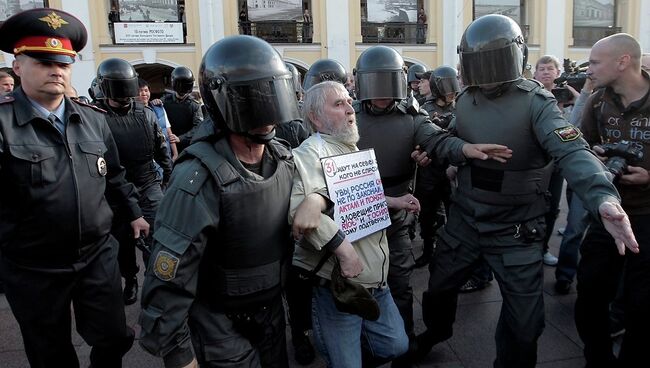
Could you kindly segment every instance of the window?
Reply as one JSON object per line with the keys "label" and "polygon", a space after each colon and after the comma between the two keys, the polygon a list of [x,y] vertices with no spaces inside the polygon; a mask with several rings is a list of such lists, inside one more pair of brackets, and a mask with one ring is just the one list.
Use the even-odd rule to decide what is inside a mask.
{"label": "window", "polygon": [[526,19],[525,4],[525,0],[474,0],[473,13],[473,20],[488,14],[501,14],[509,17],[519,24],[526,41],[528,41],[529,31],[529,26]]}
{"label": "window", "polygon": [[313,30],[314,24],[311,9],[311,0],[238,0],[239,12],[239,33],[257,36],[271,43],[311,43],[313,39]]}
{"label": "window", "polygon": [[22,11],[36,8],[49,7],[48,0],[35,1],[37,0],[27,1],[20,1],[4,0],[0,0],[0,22],[4,22],[5,20],[13,15]]}
{"label": "window", "polygon": [[574,0],[573,17],[573,32],[574,46],[580,46],[591,47],[598,40],[609,35],[620,32],[621,28],[616,26],[615,22],[617,5],[615,0]]}
{"label": "window", "polygon": [[186,42],[186,36],[187,32],[185,10],[185,0],[108,0],[109,9],[108,18],[110,31],[114,44],[181,44]]}
{"label": "window", "polygon": [[361,0],[361,30],[363,43],[391,43],[424,44],[426,41],[427,27],[428,27],[427,15],[424,11],[424,0],[402,0],[398,2],[392,2],[381,0]]}

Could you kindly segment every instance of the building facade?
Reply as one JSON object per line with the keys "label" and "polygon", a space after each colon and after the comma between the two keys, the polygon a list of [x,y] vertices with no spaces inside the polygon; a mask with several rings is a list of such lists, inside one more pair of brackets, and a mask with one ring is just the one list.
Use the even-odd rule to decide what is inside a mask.
{"label": "building facade", "polygon": [[[529,48],[529,62],[533,63],[541,55],[549,54],[582,62],[587,60],[591,45],[601,37],[618,32],[630,33],[639,40],[643,49],[650,51],[650,23],[641,20],[650,18],[650,0],[393,0],[67,0],[44,0],[40,1],[0,0],[0,21],[27,6],[48,6],[69,12],[77,16],[88,27],[89,41],[74,65],[73,84],[80,94],[84,95],[100,62],[113,56],[130,61],[142,77],[150,82],[154,96],[170,86],[169,74],[175,66],[186,65],[197,74],[203,53],[214,43],[227,35],[250,34],[266,39],[273,45],[287,62],[293,63],[303,73],[319,58],[332,58],[341,62],[351,72],[358,57],[365,49],[379,43],[393,47],[402,54],[407,64],[420,63],[430,70],[442,64],[457,65],[456,47],[466,26],[475,18],[488,13],[500,13],[511,17],[522,26]],[[0,58],[0,68],[10,68],[14,57],[4,53]],[[424,9],[427,21],[418,23],[418,9]]]}

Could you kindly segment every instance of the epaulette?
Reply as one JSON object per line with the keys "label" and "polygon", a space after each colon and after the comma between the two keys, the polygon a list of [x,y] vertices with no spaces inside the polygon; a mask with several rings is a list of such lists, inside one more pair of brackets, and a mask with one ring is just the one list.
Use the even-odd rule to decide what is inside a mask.
{"label": "epaulette", "polygon": [[524,91],[529,92],[533,91],[535,88],[542,87],[543,89],[543,84],[540,82],[536,80],[532,79],[523,79],[517,84],[517,88],[518,88]]}
{"label": "epaulette", "polygon": [[6,95],[0,96],[0,104],[10,103],[16,100],[14,98],[12,95],[8,94]]}
{"label": "epaulette", "polygon": [[107,111],[95,105],[84,103],[86,102],[81,101],[78,99],[72,99],[70,100],[82,106],[88,107],[94,109],[94,110],[105,114]]}

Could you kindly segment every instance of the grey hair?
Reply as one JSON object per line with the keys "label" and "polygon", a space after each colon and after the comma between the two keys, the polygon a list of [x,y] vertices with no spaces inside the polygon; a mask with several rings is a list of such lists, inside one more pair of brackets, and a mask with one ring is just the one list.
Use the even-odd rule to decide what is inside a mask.
{"label": "grey hair", "polygon": [[310,128],[312,132],[316,132],[317,130],[310,118],[310,114],[317,116],[321,116],[324,112],[324,108],[326,103],[327,95],[330,91],[335,91],[337,90],[346,94],[348,93],[343,84],[333,81],[325,81],[314,85],[306,91],[303,100],[302,112],[305,125]]}

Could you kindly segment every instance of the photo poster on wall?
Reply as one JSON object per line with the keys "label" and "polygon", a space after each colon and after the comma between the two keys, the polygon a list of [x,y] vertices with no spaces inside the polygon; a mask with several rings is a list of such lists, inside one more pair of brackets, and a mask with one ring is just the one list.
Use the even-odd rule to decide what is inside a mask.
{"label": "photo poster on wall", "polygon": [[163,2],[156,0],[119,0],[119,4],[120,20],[123,22],[176,22],[181,21],[179,17],[177,0],[168,0]]}
{"label": "photo poster on wall", "polygon": [[26,10],[45,7],[45,2],[42,0],[0,0],[0,21],[4,21],[11,16],[20,12]]}
{"label": "photo poster on wall", "polygon": [[474,5],[474,17],[475,19],[488,14],[498,14],[510,17],[512,19],[519,24],[521,24],[521,16],[520,11],[521,7],[520,0],[475,0]]}
{"label": "photo poster on wall", "polygon": [[367,0],[367,16],[368,22],[379,23],[395,22],[412,23],[417,23],[417,0]]}
{"label": "photo poster on wall", "polygon": [[615,7],[614,0],[574,0],[574,26],[579,27],[610,27],[615,25]]}
{"label": "photo poster on wall", "polygon": [[276,0],[272,1],[268,0],[248,0],[248,21],[302,21],[303,13],[301,0]]}

